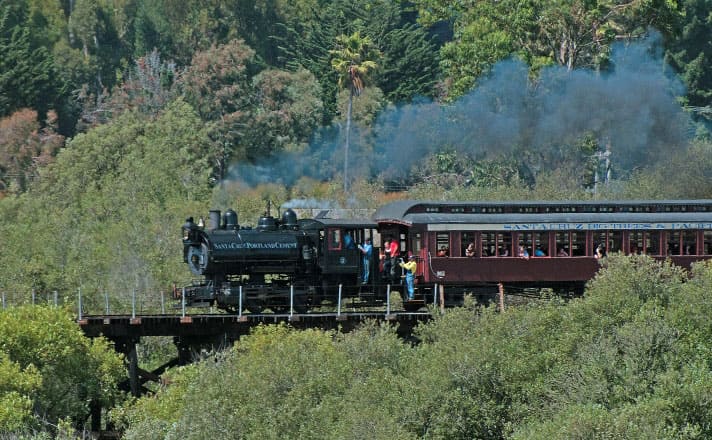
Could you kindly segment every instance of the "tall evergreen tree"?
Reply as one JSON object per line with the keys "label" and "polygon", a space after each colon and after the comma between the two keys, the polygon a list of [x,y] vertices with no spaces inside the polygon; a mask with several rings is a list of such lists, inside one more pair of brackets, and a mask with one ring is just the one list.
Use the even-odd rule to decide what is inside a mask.
{"label": "tall evergreen tree", "polygon": [[680,72],[687,88],[686,105],[697,108],[704,113],[704,107],[707,113],[712,120],[712,41],[710,37],[712,33],[712,0],[687,0],[682,3],[685,10],[685,16],[680,37],[668,40],[666,58],[676,70]]}
{"label": "tall evergreen tree", "polygon": [[45,47],[32,47],[29,29],[18,24],[9,28],[8,9],[6,8],[0,17],[0,116],[7,116],[19,109],[27,107],[38,110],[40,120],[44,122],[48,110],[54,106],[62,88],[56,70],[53,58]]}

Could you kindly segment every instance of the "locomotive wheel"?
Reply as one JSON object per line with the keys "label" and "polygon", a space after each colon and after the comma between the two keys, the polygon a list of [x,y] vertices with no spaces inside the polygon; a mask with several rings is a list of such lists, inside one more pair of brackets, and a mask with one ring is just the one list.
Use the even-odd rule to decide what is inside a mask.
{"label": "locomotive wheel", "polygon": [[415,312],[419,310],[420,308],[424,306],[424,304],[420,301],[406,301],[403,303],[403,307],[406,312]]}
{"label": "locomotive wheel", "polygon": [[293,307],[294,313],[303,314],[307,313],[308,309],[306,294],[295,294],[293,301]]}
{"label": "locomotive wheel", "polygon": [[251,314],[261,314],[264,308],[264,304],[262,300],[258,299],[248,299],[246,303],[246,307],[248,311],[249,310]]}
{"label": "locomotive wheel", "polygon": [[275,314],[284,314],[288,312],[288,307],[284,305],[275,305],[271,307],[271,308]]}

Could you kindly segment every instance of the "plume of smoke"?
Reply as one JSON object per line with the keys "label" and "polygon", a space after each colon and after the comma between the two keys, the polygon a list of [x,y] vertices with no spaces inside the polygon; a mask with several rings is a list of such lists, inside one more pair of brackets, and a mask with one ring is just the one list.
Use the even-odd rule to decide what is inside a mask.
{"label": "plume of smoke", "polygon": [[292,199],[282,204],[280,208],[284,209],[340,209],[339,204],[333,201],[313,198],[304,198],[302,199]]}
{"label": "plume of smoke", "polygon": [[[520,61],[511,59],[498,63],[471,93],[448,105],[422,100],[383,111],[377,119],[372,133],[355,127],[351,137],[351,154],[354,164],[349,174],[376,175],[383,172],[404,174],[427,155],[446,148],[479,157],[491,157],[520,149],[543,150],[552,145],[572,143],[586,135],[594,135],[602,145],[610,143],[612,159],[620,170],[643,166],[655,160],[660,154],[687,147],[689,119],[675,99],[685,93],[681,81],[665,72],[671,72],[662,61],[660,35],[653,33],[646,39],[630,44],[621,43],[612,48],[611,69],[604,72],[585,70],[568,71],[562,66],[545,67],[534,82],[530,80],[528,67]],[[330,126],[316,134],[309,148],[301,154],[283,154],[257,166],[238,165],[232,168],[230,176],[253,184],[268,181],[290,184],[303,175],[327,181],[339,174],[343,163],[343,130]]]}

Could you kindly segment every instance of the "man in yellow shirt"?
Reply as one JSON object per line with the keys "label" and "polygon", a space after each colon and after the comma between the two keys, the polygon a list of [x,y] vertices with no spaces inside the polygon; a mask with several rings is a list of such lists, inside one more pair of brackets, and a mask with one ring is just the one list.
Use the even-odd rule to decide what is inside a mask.
{"label": "man in yellow shirt", "polygon": [[415,256],[411,255],[408,262],[405,264],[401,258],[399,265],[404,269],[406,282],[408,293],[408,299],[410,300],[414,299],[414,275],[417,268],[417,264],[415,260]]}

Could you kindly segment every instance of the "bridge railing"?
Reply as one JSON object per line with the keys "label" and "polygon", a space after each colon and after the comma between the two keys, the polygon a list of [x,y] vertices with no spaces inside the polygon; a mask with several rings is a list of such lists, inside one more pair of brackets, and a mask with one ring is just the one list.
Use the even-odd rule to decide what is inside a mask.
{"label": "bridge railing", "polygon": [[139,314],[180,314],[180,308],[176,306],[176,301],[169,293],[135,289],[127,293],[118,294],[105,291],[86,290],[79,288],[69,292],[56,290],[40,292],[33,290],[28,292],[6,291],[0,291],[0,308],[5,309],[16,306],[29,305],[46,305],[58,307],[68,307],[83,315],[92,314],[128,314],[132,313]]}
{"label": "bridge railing", "polygon": [[[118,294],[113,292],[78,288],[74,291],[64,292],[56,290],[39,292],[35,290],[27,292],[0,291],[1,304],[2,310],[14,306],[34,304],[66,307],[75,310],[78,317],[93,315],[130,315],[134,316],[151,314],[174,315],[183,315],[199,313],[206,313],[206,307],[191,307],[184,302],[185,294],[162,291],[158,292],[144,289],[136,289]],[[401,297],[403,286],[396,284],[384,286],[386,290],[386,297],[376,300],[368,295],[344,295],[346,289],[355,287],[340,285],[327,287],[338,292],[327,301],[318,305],[311,305],[310,310],[314,312],[330,312],[339,315],[360,310],[376,311],[381,310],[386,314],[402,312],[406,309]],[[296,314],[296,306],[293,292],[287,304],[278,307],[266,303],[266,312],[278,314]],[[422,292],[422,304],[438,306],[440,302],[437,285],[429,291]],[[250,313],[248,302],[240,300],[235,314]],[[218,309],[210,305],[208,313],[219,313]],[[240,299],[244,298],[243,293],[239,292]]]}

